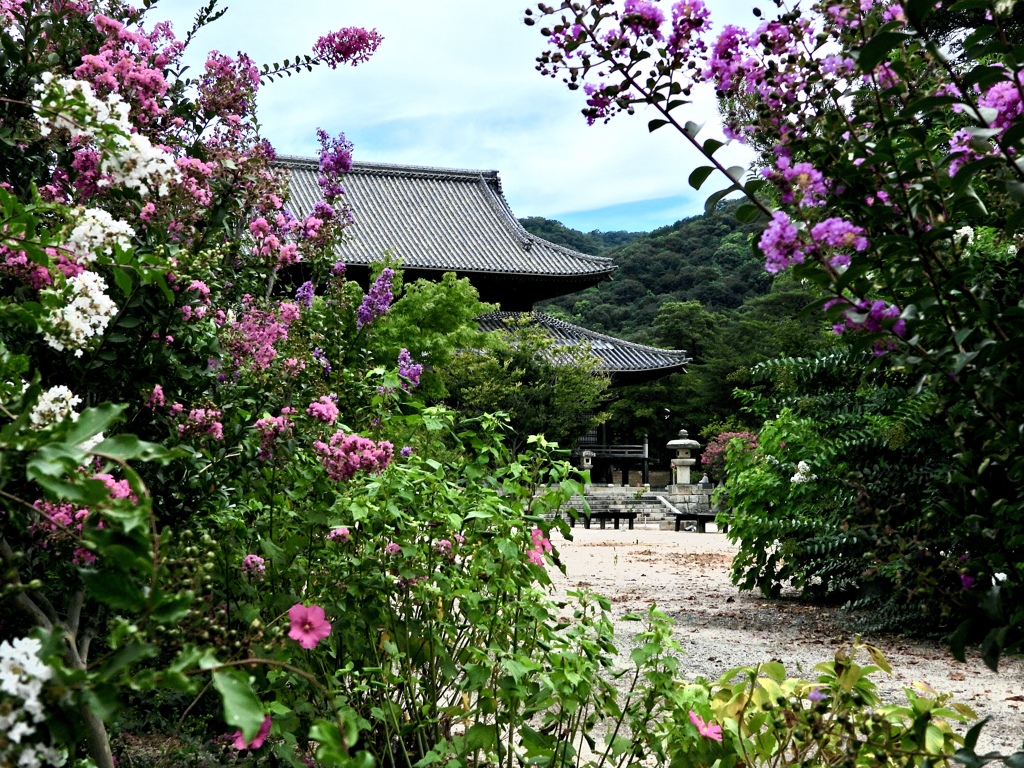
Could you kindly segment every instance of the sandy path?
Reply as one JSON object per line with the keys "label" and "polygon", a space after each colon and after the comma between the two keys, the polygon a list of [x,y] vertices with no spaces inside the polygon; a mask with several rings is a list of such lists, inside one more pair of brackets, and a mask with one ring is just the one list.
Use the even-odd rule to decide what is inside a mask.
{"label": "sandy path", "polygon": [[[790,673],[810,676],[813,664],[829,659],[836,648],[853,638],[849,618],[838,611],[802,605],[792,600],[768,600],[754,594],[738,592],[728,578],[728,566],[735,548],[722,534],[680,533],[650,529],[607,530],[575,528],[573,541],[555,540],[568,575],[551,572],[557,591],[583,586],[611,598],[615,618],[629,612],[644,612],[653,601],[677,623],[677,634],[687,655],[681,661],[684,674],[715,678],[731,667],[775,659],[783,661]],[[976,656],[964,664],[956,663],[941,644],[916,641],[897,636],[864,637],[882,649],[893,669],[895,676],[874,678],[887,700],[914,682],[923,681],[973,707],[980,717],[991,716],[978,745],[978,753],[992,749],[1008,753],[1024,747],[1024,658],[1005,658],[998,674],[989,671]],[[626,656],[636,623],[616,621],[616,630]]]}

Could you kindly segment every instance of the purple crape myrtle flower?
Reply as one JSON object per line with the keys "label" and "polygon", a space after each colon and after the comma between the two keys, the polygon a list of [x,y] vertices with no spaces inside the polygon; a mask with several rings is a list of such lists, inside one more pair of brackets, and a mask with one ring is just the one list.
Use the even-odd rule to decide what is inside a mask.
{"label": "purple crape myrtle flower", "polygon": [[407,391],[411,388],[419,385],[423,367],[421,364],[414,363],[409,352],[406,348],[402,348],[398,358],[398,373],[404,379],[402,383],[402,388]]}
{"label": "purple crape myrtle flower", "polygon": [[325,354],[319,347],[315,347],[312,354],[313,358],[319,362],[320,362],[323,368],[323,374],[326,376],[331,372],[332,368],[331,364]]}
{"label": "purple crape myrtle flower", "polygon": [[702,53],[706,51],[707,47],[705,43],[699,36],[694,39],[694,35],[707,27],[706,22],[710,15],[702,0],[680,0],[673,5],[672,12],[672,30],[666,45],[669,53],[676,54],[683,58],[688,58],[694,53]]}
{"label": "purple crape myrtle flower", "polygon": [[811,237],[817,242],[826,246],[842,248],[852,248],[857,251],[863,251],[868,248],[869,242],[862,228],[852,224],[838,217],[833,217],[816,224],[811,230]]}
{"label": "purple crape myrtle flower", "polygon": [[331,275],[337,277],[341,277],[345,275],[347,267],[345,263],[339,261],[334,264],[331,270]]}
{"label": "purple crape myrtle flower", "polygon": [[806,255],[807,247],[801,240],[798,229],[786,213],[778,211],[773,214],[772,220],[761,236],[759,245],[766,257],[765,270],[771,273],[777,273],[796,263],[802,263]]}
{"label": "purple crape myrtle flower", "polygon": [[319,38],[312,48],[316,59],[334,69],[343,64],[355,66],[368,60],[384,39],[375,29],[369,30],[358,27],[347,27]]}
{"label": "purple crape myrtle flower", "polygon": [[332,138],[322,129],[317,129],[317,136],[321,147],[318,153],[319,161],[319,171],[321,175],[318,179],[319,184],[328,204],[343,194],[344,190],[339,181],[341,177],[351,169],[353,161],[352,156],[353,144],[345,138],[344,133],[339,133],[337,137]]}
{"label": "purple crape myrtle flower", "polygon": [[638,37],[650,35],[658,40],[662,40],[660,29],[665,20],[663,12],[653,3],[648,0],[625,0],[624,9],[621,19],[622,27],[631,31]]}
{"label": "purple crape myrtle flower", "polygon": [[314,295],[315,295],[315,287],[311,281],[305,281],[297,290],[295,296],[296,300],[304,307],[308,309],[312,307]]}
{"label": "purple crape myrtle flower", "polygon": [[365,295],[361,304],[357,311],[357,328],[362,328],[388,312],[392,301],[392,282],[395,272],[390,268],[384,268],[370,289],[369,293]]}
{"label": "purple crape myrtle flower", "polygon": [[413,448],[410,446],[403,446],[400,451],[401,457],[406,458],[410,457],[413,452]]}
{"label": "purple crape myrtle flower", "polygon": [[314,205],[313,216],[324,222],[328,222],[334,219],[336,215],[334,208],[328,203],[324,201],[319,201]]}

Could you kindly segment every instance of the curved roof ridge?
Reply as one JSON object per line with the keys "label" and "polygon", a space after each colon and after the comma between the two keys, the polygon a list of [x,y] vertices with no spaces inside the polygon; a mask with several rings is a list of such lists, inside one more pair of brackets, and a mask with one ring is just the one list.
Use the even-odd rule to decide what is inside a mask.
{"label": "curved roof ridge", "polygon": [[523,242],[528,249],[535,243],[539,243],[560,253],[597,264],[610,266],[612,271],[618,268],[610,257],[588,254],[552,242],[531,233],[522,225],[512,211],[502,190],[500,179],[495,171],[497,190],[488,188],[499,204],[504,218],[510,223],[514,235]]}
{"label": "curved roof ridge", "polygon": [[[687,356],[687,351],[680,349],[667,349],[640,344],[597,332],[568,322],[538,310],[533,310],[530,314],[537,318],[541,318],[546,322],[573,331],[581,332],[587,336],[614,343],[620,346],[629,347],[640,350],[651,350],[666,354],[681,356],[688,361],[693,360]],[[499,310],[488,314],[506,317],[518,316],[526,313]]]}
{"label": "curved roof ridge", "polygon": [[[517,220],[504,196],[498,172],[363,162],[354,163],[347,182],[342,178],[347,200],[357,210],[352,239],[339,253],[348,263],[369,264],[388,248],[401,255],[406,269],[417,269],[516,275],[594,284],[609,277],[616,267],[612,259],[580,253],[530,234]],[[309,214],[319,197],[319,162],[316,158],[280,155],[274,163],[289,174],[291,201],[297,215]]]}
{"label": "curved roof ridge", "polygon": [[[398,164],[363,161],[353,161],[352,168],[348,173],[402,176],[425,178],[438,178],[468,180],[473,181],[480,177],[498,181],[498,170],[459,169],[403,164]],[[293,155],[278,155],[275,162],[282,165],[319,167],[319,162],[316,158]]]}

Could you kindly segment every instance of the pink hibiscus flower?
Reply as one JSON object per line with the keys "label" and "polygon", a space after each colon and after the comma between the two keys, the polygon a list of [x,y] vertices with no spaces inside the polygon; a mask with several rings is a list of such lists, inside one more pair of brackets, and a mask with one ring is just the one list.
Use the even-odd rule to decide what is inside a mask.
{"label": "pink hibiscus flower", "polygon": [[244,738],[242,730],[238,730],[233,736],[233,747],[239,750],[248,749],[255,750],[262,746],[270,732],[271,724],[271,718],[268,714],[264,719],[258,731],[251,742],[247,743]]}
{"label": "pink hibiscus flower", "polygon": [[689,714],[690,721],[697,727],[699,734],[708,738],[721,742],[722,738],[721,726],[704,721],[701,717],[691,710]]}
{"label": "pink hibiscus flower", "polygon": [[331,623],[326,620],[324,609],[316,605],[307,607],[301,604],[295,604],[289,610],[290,626],[289,637],[298,642],[303,649],[311,649],[331,633]]}

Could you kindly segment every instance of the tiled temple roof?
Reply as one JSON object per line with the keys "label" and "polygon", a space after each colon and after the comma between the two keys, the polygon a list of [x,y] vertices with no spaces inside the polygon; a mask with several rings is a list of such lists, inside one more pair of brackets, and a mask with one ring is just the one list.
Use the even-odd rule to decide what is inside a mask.
{"label": "tiled temple roof", "polygon": [[[594,354],[601,360],[601,369],[613,376],[613,383],[620,384],[638,383],[655,379],[676,372],[682,372],[690,359],[684,350],[666,350],[625,341],[571,324],[540,312],[526,313],[532,321],[552,335],[560,345],[575,345],[588,342]],[[484,315],[477,319],[483,330],[492,331],[507,328],[507,321],[521,319],[525,313],[499,311]]]}
{"label": "tiled temple roof", "polygon": [[[497,172],[447,169],[357,162],[343,180],[345,199],[354,209],[355,222],[348,230],[350,236],[338,251],[341,259],[351,265],[368,265],[381,260],[386,250],[401,261],[404,269],[450,271],[539,278],[567,278],[595,283],[609,278],[615,267],[611,259],[587,255],[549,242],[527,232],[516,219],[503,196]],[[290,171],[291,207],[297,216],[306,216],[321,197],[316,159],[280,156],[275,164]]]}

